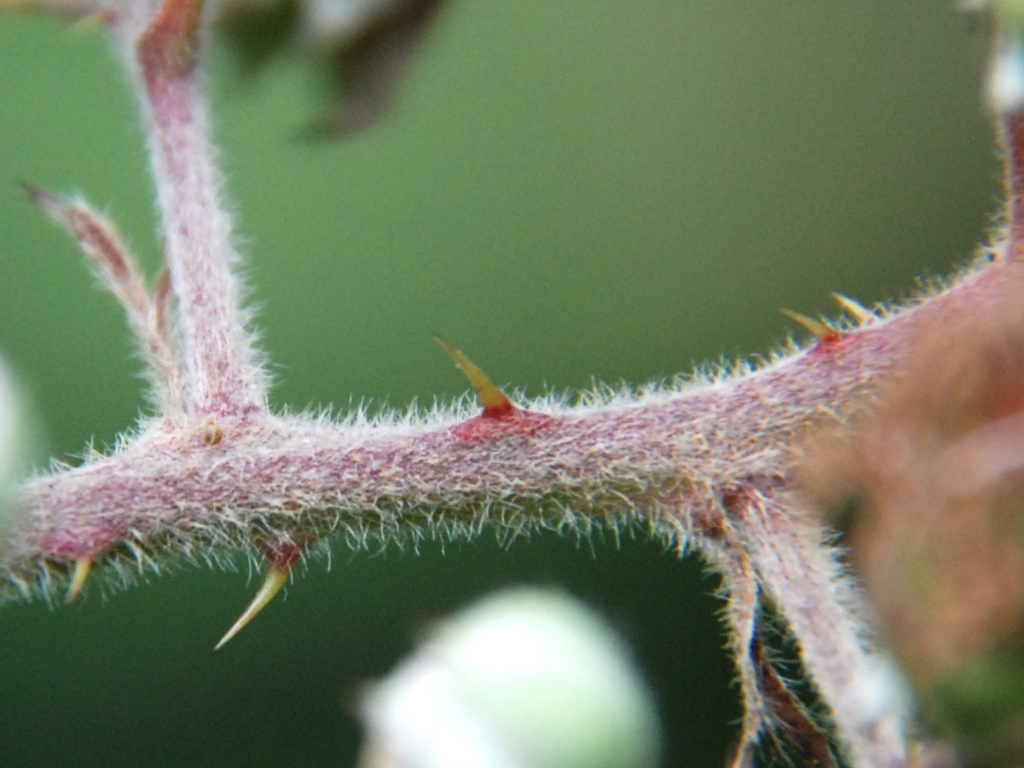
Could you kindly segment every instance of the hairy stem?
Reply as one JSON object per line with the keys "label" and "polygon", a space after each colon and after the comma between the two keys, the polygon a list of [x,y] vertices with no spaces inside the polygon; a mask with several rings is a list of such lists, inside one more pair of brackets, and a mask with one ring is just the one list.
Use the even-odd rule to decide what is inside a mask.
{"label": "hairy stem", "polygon": [[217,440],[211,440],[207,421],[193,420],[180,427],[159,422],[112,456],[95,458],[83,466],[30,482],[24,489],[15,548],[8,547],[4,564],[19,582],[46,561],[104,554],[131,534],[155,553],[165,548],[195,552],[204,542],[251,550],[255,537],[312,540],[347,527],[361,539],[377,531],[383,538],[424,525],[423,535],[475,532],[485,521],[511,529],[536,523],[573,527],[585,520],[645,516],[656,526],[678,524],[691,533],[694,511],[721,505],[723,496],[763,482],[786,483],[803,437],[821,422],[833,425],[872,403],[879,384],[911,351],[916,330],[939,321],[946,323],[1024,282],[1024,265],[998,260],[914,309],[866,325],[749,374],[690,384],[573,408],[542,403],[499,420],[448,413],[400,423],[326,423],[298,417],[219,418]]}
{"label": "hairy stem", "polygon": [[903,765],[907,758],[902,724],[894,715],[899,712],[897,688],[889,684],[886,666],[865,653],[853,593],[839,574],[834,554],[822,546],[820,528],[809,519],[805,522],[799,519],[799,506],[772,489],[750,489],[732,507],[738,527],[762,582],[779,608],[800,645],[802,661],[823,698],[831,704],[834,725],[846,738],[854,764],[896,768]]}
{"label": "hairy stem", "polygon": [[[200,94],[197,69],[203,0],[177,0],[165,4],[137,38],[128,32],[129,67],[141,81],[139,92],[146,123],[159,209],[163,224],[164,254],[180,309],[179,323],[186,376],[186,409],[195,416],[237,416],[265,409],[267,380],[255,361],[253,342],[246,330],[238,278],[232,273],[238,258],[230,244],[231,225],[218,200],[221,181],[210,139],[205,103]],[[129,32],[134,26],[127,20],[122,24]]]}

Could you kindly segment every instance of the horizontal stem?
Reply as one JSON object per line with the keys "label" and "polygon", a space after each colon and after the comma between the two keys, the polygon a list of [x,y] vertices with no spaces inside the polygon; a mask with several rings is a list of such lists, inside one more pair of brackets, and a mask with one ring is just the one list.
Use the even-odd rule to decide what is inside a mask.
{"label": "horizontal stem", "polygon": [[33,586],[46,561],[117,557],[120,542],[131,541],[155,558],[164,552],[200,556],[212,549],[253,551],[269,541],[305,541],[343,532],[355,546],[401,534],[432,536],[471,534],[488,524],[510,533],[536,525],[574,529],[645,516],[655,529],[701,536],[700,513],[753,480],[786,483],[802,438],[822,421],[834,425],[873,403],[881,382],[911,354],[918,331],[940,323],[953,334],[958,319],[1017,291],[1024,278],[1024,264],[999,260],[916,307],[768,365],[758,371],[590,406],[549,408],[535,404],[523,417],[509,420],[470,419],[458,414],[406,425],[337,424],[304,418],[263,415],[189,421],[183,427],[160,421],[118,453],[28,483],[0,546],[0,566],[11,584]]}

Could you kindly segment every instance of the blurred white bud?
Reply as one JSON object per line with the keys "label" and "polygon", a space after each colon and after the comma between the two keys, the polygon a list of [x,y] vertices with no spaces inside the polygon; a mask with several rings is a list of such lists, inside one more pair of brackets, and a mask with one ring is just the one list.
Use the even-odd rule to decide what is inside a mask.
{"label": "blurred white bud", "polygon": [[28,428],[30,415],[20,389],[4,359],[0,356],[0,517],[2,515],[12,498],[17,483],[27,471],[30,459],[37,454],[37,435]]}
{"label": "blurred white bud", "polygon": [[408,0],[308,0],[300,5],[303,15],[303,31],[307,41],[319,44],[336,44],[340,46],[349,43],[398,11]]}
{"label": "blurred white bud", "polygon": [[362,708],[368,734],[359,768],[648,768],[657,764],[660,754],[660,729],[651,697],[622,643],[604,623],[580,603],[558,592],[521,588],[487,598],[446,622],[422,647],[365,697]]}
{"label": "blurred white bud", "polygon": [[18,405],[14,390],[14,385],[3,359],[0,357],[0,510],[3,506],[13,480],[15,460],[15,445],[17,432],[18,412]]}
{"label": "blurred white bud", "polygon": [[912,688],[896,662],[887,655],[876,653],[866,659],[867,663],[858,678],[851,687],[849,706],[859,711],[862,724],[866,726],[873,724],[875,728],[885,732],[892,742],[905,742],[905,724],[913,716],[914,697]]}
{"label": "blurred white bud", "polygon": [[1003,34],[997,45],[992,62],[988,82],[988,96],[991,106],[997,113],[1018,112],[1024,109],[1024,45],[1018,32],[1014,31]]}

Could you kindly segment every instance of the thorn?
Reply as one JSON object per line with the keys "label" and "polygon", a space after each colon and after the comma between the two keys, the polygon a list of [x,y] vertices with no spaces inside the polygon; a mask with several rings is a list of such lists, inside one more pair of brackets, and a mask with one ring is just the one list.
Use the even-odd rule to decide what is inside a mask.
{"label": "thorn", "polygon": [[868,320],[874,318],[874,313],[858,302],[848,297],[838,293],[831,294],[840,307],[844,310],[859,324],[863,324]]}
{"label": "thorn", "polygon": [[90,33],[97,31],[110,22],[111,14],[109,11],[97,11],[84,16],[75,22],[72,26],[72,31],[77,34]]}
{"label": "thorn", "polygon": [[157,320],[162,331],[170,326],[169,320],[171,305],[174,296],[169,267],[164,266],[155,282],[152,290],[153,302],[158,311]]}
{"label": "thorn", "polygon": [[817,320],[787,309],[782,309],[781,312],[788,317],[802,326],[815,336],[819,342],[824,342],[832,340],[838,336],[838,332],[821,320]]}
{"label": "thorn", "polygon": [[265,580],[250,604],[240,617],[217,644],[213,650],[220,649],[254,618],[273,598],[283,587],[287,582],[291,573],[290,566],[285,568],[272,567],[268,570]]}
{"label": "thorn", "polygon": [[164,340],[168,348],[168,355],[173,359],[177,357],[175,350],[176,346],[173,335],[173,304],[175,299],[169,267],[164,266],[155,282],[151,292],[151,304],[150,321],[159,337]]}
{"label": "thorn", "polygon": [[223,432],[221,427],[211,419],[208,419],[203,422],[203,443],[208,446],[218,445],[221,441],[223,437]]}
{"label": "thorn", "polygon": [[29,202],[40,210],[53,221],[68,227],[66,212],[70,206],[67,201],[53,194],[33,183],[25,180],[17,180],[17,183],[21,188]]}
{"label": "thorn", "polygon": [[22,189],[28,199],[32,204],[45,209],[47,203],[55,199],[48,193],[40,187],[28,181],[19,179],[16,182]]}
{"label": "thorn", "polygon": [[81,591],[90,572],[92,564],[92,559],[89,555],[76,558],[72,578],[65,599],[66,604],[74,601]]}
{"label": "thorn", "polygon": [[487,376],[458,349],[440,336],[435,335],[434,339],[454,361],[456,365],[466,376],[475,390],[482,405],[485,417],[495,418],[504,416],[514,411],[515,407],[499,388],[495,386]]}

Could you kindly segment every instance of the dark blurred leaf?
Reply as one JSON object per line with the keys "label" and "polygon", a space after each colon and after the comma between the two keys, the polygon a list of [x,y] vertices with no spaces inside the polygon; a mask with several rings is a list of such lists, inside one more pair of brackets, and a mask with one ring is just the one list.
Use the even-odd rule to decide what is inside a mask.
{"label": "dark blurred leaf", "polygon": [[334,103],[320,127],[329,134],[347,134],[359,131],[370,125],[390,107],[401,77],[420,48],[426,30],[442,5],[442,0],[409,0],[393,13],[368,26],[358,37],[340,47],[333,57],[333,84],[335,92]]}
{"label": "dark blurred leaf", "polygon": [[219,26],[222,33],[234,47],[241,59],[241,65],[247,73],[258,73],[274,56],[283,52],[288,42],[295,38],[300,16],[298,3],[294,0],[279,0],[271,3],[240,3],[227,8]]}
{"label": "dark blurred leaf", "polygon": [[270,2],[235,0],[222,8],[221,29],[237,50],[247,73],[256,74],[273,56],[289,52],[311,58],[327,83],[327,102],[322,116],[312,124],[313,135],[330,137],[355,133],[373,124],[392,105],[399,82],[421,46],[426,31],[444,0],[274,0]]}

